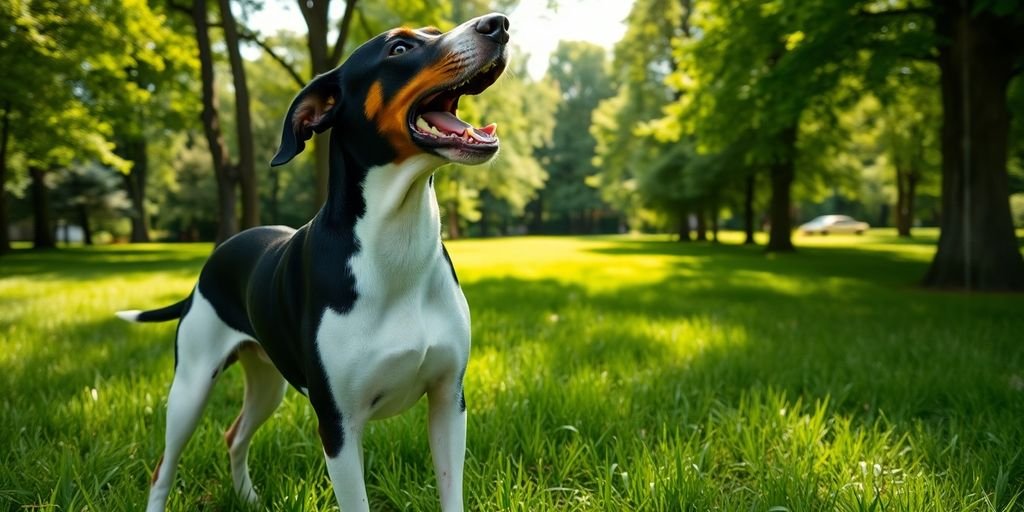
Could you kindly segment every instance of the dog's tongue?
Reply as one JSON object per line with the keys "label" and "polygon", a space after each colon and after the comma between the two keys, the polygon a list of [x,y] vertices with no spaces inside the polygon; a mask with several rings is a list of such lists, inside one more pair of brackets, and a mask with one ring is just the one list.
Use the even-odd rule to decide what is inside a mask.
{"label": "dog's tongue", "polygon": [[425,112],[421,115],[428,123],[446,132],[460,135],[464,134],[465,130],[471,126],[449,112]]}
{"label": "dog's tongue", "polygon": [[493,123],[483,128],[475,129],[469,124],[464,122],[456,116],[449,112],[439,111],[422,113],[421,117],[430,124],[445,132],[464,136],[468,129],[471,136],[481,142],[490,142],[494,140],[494,134],[496,130],[496,124]]}

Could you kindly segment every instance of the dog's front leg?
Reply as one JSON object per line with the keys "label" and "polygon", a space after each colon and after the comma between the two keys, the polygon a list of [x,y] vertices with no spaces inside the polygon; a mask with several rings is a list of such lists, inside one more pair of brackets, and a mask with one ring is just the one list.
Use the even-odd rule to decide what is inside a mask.
{"label": "dog's front leg", "polygon": [[462,483],[466,441],[466,413],[461,380],[457,383],[448,381],[439,385],[428,391],[429,409],[429,442],[437,478],[441,502],[442,512],[462,512],[463,505]]}
{"label": "dog's front leg", "polygon": [[362,432],[344,428],[345,440],[341,449],[334,457],[325,451],[328,472],[333,485],[336,497],[342,512],[360,512],[369,510],[368,499],[366,492],[363,471],[361,443]]}

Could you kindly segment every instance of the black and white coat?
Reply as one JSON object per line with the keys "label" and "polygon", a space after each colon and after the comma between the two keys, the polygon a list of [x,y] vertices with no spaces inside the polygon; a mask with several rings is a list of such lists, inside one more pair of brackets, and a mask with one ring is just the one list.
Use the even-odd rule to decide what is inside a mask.
{"label": "black and white coat", "polygon": [[[493,126],[474,129],[454,117],[459,95],[479,93],[493,83],[504,69],[508,20],[496,13],[471,20],[445,34],[433,29],[394,29],[363,44],[340,68],[316,78],[298,96],[286,116],[281,147],[272,164],[284,164],[300,152],[312,134],[331,128],[329,198],[315,217],[299,230],[278,226],[249,229],[226,241],[212,253],[188,298],[160,310],[118,312],[127,321],[158,321],[180,318],[175,345],[175,376],[169,392],[164,456],[154,472],[148,506],[150,512],[164,510],[180,455],[200,417],[210,389],[224,369],[237,360],[245,370],[246,388],[243,409],[226,434],[234,486],[244,499],[257,500],[246,462],[252,434],[278,407],[289,383],[308,397],[316,413],[329,474],[343,512],[368,510],[362,462],[362,436],[366,422],[404,412],[426,394],[429,401],[429,437],[443,511],[462,510],[462,476],[466,438],[466,407],[462,383],[470,352],[470,312],[440,234],[440,220],[432,173],[446,162],[483,163],[499,149]],[[423,117],[445,123],[424,129]]]}

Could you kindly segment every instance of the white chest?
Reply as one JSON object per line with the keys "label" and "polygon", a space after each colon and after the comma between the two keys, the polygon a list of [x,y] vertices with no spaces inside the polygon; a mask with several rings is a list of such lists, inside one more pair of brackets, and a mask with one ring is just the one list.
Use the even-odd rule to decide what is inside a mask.
{"label": "white chest", "polygon": [[343,315],[328,309],[323,315],[317,335],[317,344],[324,370],[342,413],[366,420],[387,417],[401,412],[413,405],[432,384],[463,372],[468,361],[470,345],[470,319],[465,300],[444,262],[440,260],[421,287],[397,296],[361,296],[351,311]]}

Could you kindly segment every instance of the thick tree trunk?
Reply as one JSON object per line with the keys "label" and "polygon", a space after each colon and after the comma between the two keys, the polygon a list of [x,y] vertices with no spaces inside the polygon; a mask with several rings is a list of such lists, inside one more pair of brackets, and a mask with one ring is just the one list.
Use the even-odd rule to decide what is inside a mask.
{"label": "thick tree trunk", "polygon": [[791,214],[791,189],[795,176],[794,160],[796,136],[796,127],[794,126],[783,130],[780,136],[780,150],[781,154],[771,166],[770,171],[772,193],[769,211],[771,224],[768,244],[766,248],[767,252],[791,252],[795,250],[791,237],[792,233]]}
{"label": "thick tree trunk", "polygon": [[681,208],[679,213],[678,228],[678,242],[690,242],[691,240],[689,218],[689,211],[685,208]]}
{"label": "thick tree trunk", "polygon": [[11,248],[9,233],[9,221],[7,203],[7,195],[5,186],[7,178],[7,150],[10,133],[10,103],[8,102],[3,105],[4,110],[2,120],[0,123],[0,254],[9,252]]}
{"label": "thick tree trunk", "polygon": [[241,198],[241,228],[246,229],[260,225],[260,207],[254,158],[255,154],[250,106],[250,98],[245,69],[239,47],[240,40],[234,16],[231,10],[230,0],[219,0],[224,36],[232,71],[235,98],[236,120],[236,129],[238,141],[238,161],[236,166]]}
{"label": "thick tree trunk", "polygon": [[149,225],[148,216],[145,209],[146,186],[148,171],[148,160],[146,142],[144,138],[127,138],[120,142],[118,151],[122,157],[132,161],[132,168],[128,174],[123,175],[123,180],[131,205],[131,226],[130,243],[145,243],[150,242]]}
{"label": "thick tree trunk", "polygon": [[228,156],[221,132],[214,79],[213,57],[208,29],[206,0],[193,0],[192,17],[195,28],[200,61],[203,106],[201,115],[204,131],[211,155],[218,188],[218,226],[215,244],[220,244],[239,230],[235,208],[237,180],[228,160]]}
{"label": "thick tree trunk", "polygon": [[49,194],[45,181],[45,170],[32,166],[29,170],[31,181],[31,191],[33,215],[33,246],[37,249],[55,248],[55,240],[54,227],[50,218]]}
{"label": "thick tree trunk", "polygon": [[79,204],[77,207],[78,220],[83,233],[83,240],[84,244],[89,246],[93,245],[92,232],[87,206],[83,204]]}
{"label": "thick tree trunk", "polygon": [[754,205],[755,197],[756,174],[750,173],[746,179],[744,203],[744,216],[745,226],[744,224],[745,235],[744,244],[756,244],[754,233],[755,233]]}
{"label": "thick tree trunk", "polygon": [[1022,52],[1021,35],[1024,27],[1015,26],[1006,18],[996,17],[986,11],[971,16],[971,5],[962,10],[959,1],[944,1],[936,18],[936,29],[946,44],[940,45],[939,58],[944,122],[942,132],[942,202],[941,233],[937,251],[923,284],[930,287],[997,291],[1024,291],[1024,262],[1017,244],[1008,202],[1009,191],[1007,165],[1010,114],[1007,105],[1007,87],[1013,75],[1013,67]]}

